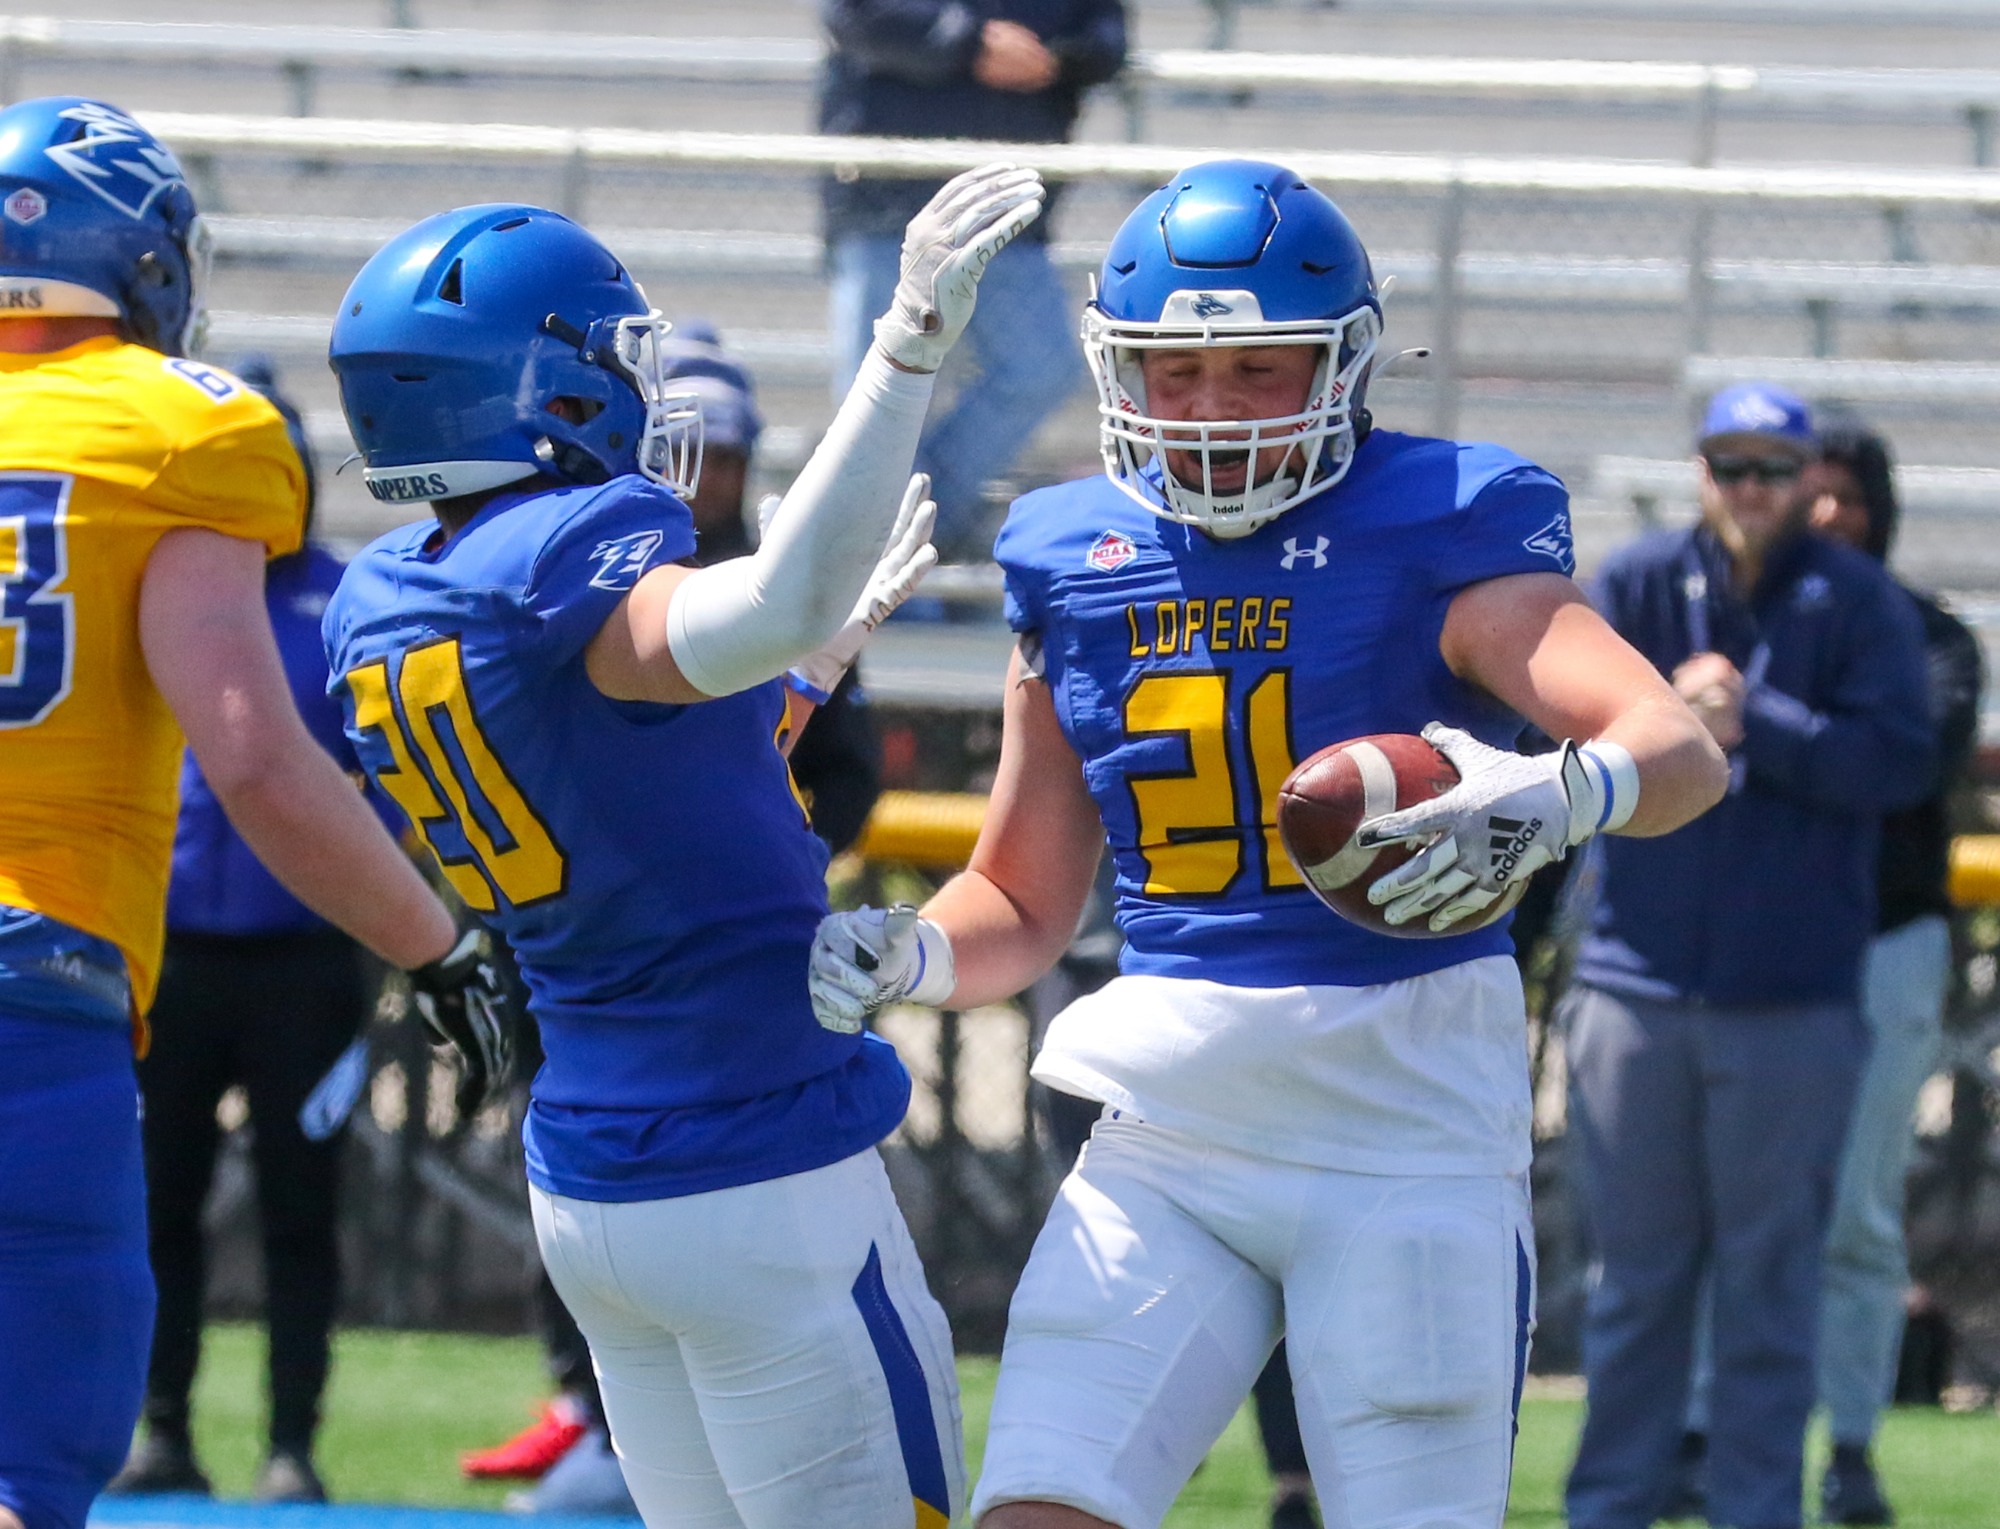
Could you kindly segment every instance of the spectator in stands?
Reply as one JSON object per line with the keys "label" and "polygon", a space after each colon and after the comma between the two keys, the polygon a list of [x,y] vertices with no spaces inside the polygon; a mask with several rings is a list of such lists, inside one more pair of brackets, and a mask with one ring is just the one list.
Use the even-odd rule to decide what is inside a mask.
{"label": "spectator in stands", "polygon": [[[1072,134],[1083,89],[1116,76],[1126,58],[1126,22],[1119,0],[820,0],[831,43],[820,104],[820,128],[828,134],[973,139],[1028,143],[1064,141]],[[930,473],[938,512],[936,542],[946,559],[988,556],[991,527],[984,484],[1005,473],[1038,426],[1083,384],[1085,375],[1071,303],[1048,253],[1050,218],[1045,215],[992,262],[960,354],[975,370],[942,418],[930,420],[918,450],[917,468]],[[897,276],[902,227],[936,190],[939,181],[836,174],[825,183],[823,197],[831,283],[830,316],[836,398],[852,379]],[[1060,186],[1050,186],[1051,211]]]}
{"label": "spectator in stands", "polygon": [[[1936,1066],[1951,970],[1948,800],[1971,758],[1978,734],[1983,664],[1978,638],[1933,596],[1906,588],[1924,630],[1932,713],[1938,728],[1938,774],[1929,796],[1884,819],[1877,882],[1877,931],[1862,967],[1862,1012],[1873,1040],[1841,1164],[1826,1263],[1820,1337],[1819,1400],[1827,1412],[1834,1450],[1822,1483],[1822,1518],[1833,1525],[1888,1525],[1894,1517],[1872,1467],[1869,1448],[1895,1381],[1909,1276],[1904,1230],[1905,1180],[1914,1143],[1913,1118],[1918,1091]],[[1806,474],[1814,529],[1886,563],[1900,517],[1887,446],[1880,436],[1856,424],[1823,431],[1820,460]]]}
{"label": "spectator in stands", "polygon": [[[190,754],[184,758],[161,983],[152,1016],[153,1046],[139,1063],[151,1263],[160,1294],[143,1413],[146,1429],[110,1492],[210,1491],[192,1448],[190,1394],[201,1350],[205,1276],[202,1216],[218,1151],[218,1101],[231,1086],[247,1092],[264,1258],[270,1404],[269,1451],[253,1489],[259,1502],[322,1502],[326,1495],[312,1459],[339,1295],[338,1206],[343,1128],[368,1076],[363,1026],[373,997],[359,947],[288,894],[233,829]],[[358,770],[338,705],[329,699],[320,617],[343,569],[337,558],[308,540],[300,551],[268,564],[265,598],[295,703],[317,742],[350,770]],[[277,391],[269,360],[251,356],[236,371],[284,414],[306,469],[308,538],[315,484],[299,414]]]}
{"label": "spectator in stands", "polygon": [[1868,1043],[1857,1003],[1863,951],[1875,927],[1875,863],[1881,816],[1919,801],[1936,779],[1920,626],[1908,599],[1867,555],[1805,533],[1814,494],[1801,477],[1819,454],[1806,405],[1770,384],[1728,387],[1709,403],[1699,443],[1702,519],[1693,529],[1656,534],[1611,556],[1599,576],[1597,600],[1612,625],[1666,673],[1731,757],[1732,787],[1722,804],[1663,838],[1606,841],[1599,907],[1566,1003],[1573,1104],[1598,1264],[1583,1337],[1590,1409],[1566,1496],[1572,1529],[1646,1529],[1671,1492],[1688,1399],[1698,1292],[1710,1280],[1715,1361],[1707,1505],[1712,1523],[1768,1529],[1799,1525],[1804,1428],[1813,1403],[1822,1257],[1841,1146]]}
{"label": "spectator in stands", "polygon": [[[1884,818],[1877,876],[1877,930],[1862,967],[1861,1010],[1872,1040],[1841,1162],[1826,1257],[1819,1349],[1818,1399],[1827,1412],[1834,1450],[1822,1482],[1822,1518],[1832,1524],[1885,1525],[1894,1521],[1868,1452],[1896,1378],[1909,1281],[1904,1229],[1904,1183],[1914,1142],[1912,1120],[1918,1091],[1936,1064],[1951,970],[1948,798],[1961,780],[1977,739],[1984,664],[1977,637],[1933,596],[1906,588],[1924,629],[1932,716],[1939,730],[1937,788],[1920,802]],[[1886,562],[1900,516],[1886,442],[1858,424],[1843,423],[1821,431],[1819,459],[1804,474],[1813,529]],[[1699,1378],[1683,1458],[1688,1468],[1674,1503],[1694,1517],[1703,1511],[1708,1419],[1705,1374]]]}
{"label": "spectator in stands", "polygon": [[[514,1509],[532,1513],[637,1513],[611,1448],[605,1415],[586,1340],[545,1273],[537,1289],[537,1306],[550,1372],[559,1390],[529,1427],[500,1445],[464,1456],[461,1468],[472,1478],[539,1480],[540,1486],[509,1501]],[[751,463],[763,426],[749,371],[724,348],[715,327],[700,319],[678,323],[667,344],[667,374],[676,388],[692,390],[700,405],[704,435],[702,470],[691,508],[698,537],[696,557],[703,566],[752,552],[747,497]],[[857,679],[858,665],[815,712],[789,757],[793,776],[810,805],[814,830],[836,855],[857,840],[880,792],[880,744]],[[522,1076],[532,1076],[539,1045],[524,1062]]]}

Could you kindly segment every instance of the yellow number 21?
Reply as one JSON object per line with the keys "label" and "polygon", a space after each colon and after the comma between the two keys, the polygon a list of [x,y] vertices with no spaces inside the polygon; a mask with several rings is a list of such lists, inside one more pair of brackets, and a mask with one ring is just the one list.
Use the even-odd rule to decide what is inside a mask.
{"label": "yellow number 21", "polygon": [[[1229,672],[1184,671],[1144,675],[1126,696],[1124,720],[1127,737],[1177,737],[1185,742],[1187,769],[1127,778],[1137,818],[1137,843],[1147,867],[1146,894],[1157,896],[1220,895],[1233,885],[1242,871],[1246,834],[1238,819],[1237,765],[1232,761],[1228,734]],[[1273,669],[1259,678],[1247,694],[1244,732],[1263,848],[1264,890],[1295,888],[1304,885],[1285,853],[1275,826],[1277,792],[1294,765],[1290,733],[1290,670]]]}
{"label": "yellow number 21", "polygon": [[[447,881],[471,908],[487,912],[496,908],[495,889],[517,908],[560,894],[567,884],[564,854],[489,746],[469,701],[459,640],[453,637],[406,651],[395,687],[401,710],[392,702],[386,660],[352,669],[345,678],[354,700],[356,728],[378,733],[389,750],[392,767],[375,771],[377,782],[402,808],[440,864]],[[431,829],[441,821],[455,824],[471,849],[471,856],[444,854]],[[456,746],[456,760],[444,744],[441,722]],[[488,821],[497,822],[500,834],[489,832]]]}

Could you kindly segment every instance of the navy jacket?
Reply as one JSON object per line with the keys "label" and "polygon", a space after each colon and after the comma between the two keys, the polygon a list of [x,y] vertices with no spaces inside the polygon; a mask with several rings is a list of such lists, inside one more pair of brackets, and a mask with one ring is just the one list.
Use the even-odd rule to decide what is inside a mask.
{"label": "navy jacket", "polygon": [[[821,0],[822,17],[832,43],[823,75],[819,126],[827,134],[929,138],[962,138],[1026,143],[1066,141],[1073,129],[1084,88],[1111,79],[1124,65],[1127,45],[1123,0]],[[899,234],[943,182],[933,179],[845,179],[835,176],[822,183],[827,236]],[[1012,20],[1034,31],[1060,62],[1056,85],[1032,94],[991,89],[973,80],[972,69],[987,20]],[[1051,185],[1048,209],[1021,237],[1046,241],[1057,188]]]}
{"label": "navy jacket", "polygon": [[[170,934],[261,935],[316,930],[329,927],[280,885],[234,830],[189,752],[183,758],[180,814],[177,825],[167,916]],[[315,544],[269,565],[266,583],[267,606],[293,698],[311,734],[347,771],[360,767],[345,733],[341,706],[327,695],[328,667],[320,629],[321,617],[344,569],[340,561]]]}
{"label": "navy jacket", "polygon": [[1892,813],[1883,821],[1878,882],[1878,928],[1889,932],[1923,915],[1949,916],[1953,910],[1948,891],[1950,833],[1949,800],[1971,760],[1978,740],[1980,701],[1984,682],[1983,655],[1977,636],[1931,595],[1909,589],[1926,638],[1931,710],[1938,729],[1939,758],[1934,791],[1915,805]]}
{"label": "navy jacket", "polygon": [[1577,980],[1608,991],[1655,1000],[1744,1007],[1854,1001],[1863,951],[1876,926],[1876,858],[1882,816],[1922,799],[1937,778],[1922,633],[1913,604],[1879,564],[1860,552],[1804,534],[1775,550],[1748,601],[1734,592],[1727,555],[1711,531],[1701,527],[1650,536],[1613,554],[1599,573],[1594,598],[1611,624],[1665,675],[1697,651],[1718,650],[1734,662],[1748,681],[1744,742],[1733,754],[1730,793],[1703,817],[1665,837],[1602,839],[1603,880],[1593,927],[1578,958]]}

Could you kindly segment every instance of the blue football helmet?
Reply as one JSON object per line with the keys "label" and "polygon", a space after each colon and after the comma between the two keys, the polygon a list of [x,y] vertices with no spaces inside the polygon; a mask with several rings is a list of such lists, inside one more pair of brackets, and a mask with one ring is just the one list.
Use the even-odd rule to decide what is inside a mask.
{"label": "blue football helmet", "polygon": [[45,97],[17,103],[0,112],[0,310],[13,313],[116,318],[128,339],[171,356],[189,355],[200,346],[210,245],[191,192],[173,154],[129,115],[104,102],[74,97]]}
{"label": "blue football helmet", "polygon": [[[1382,329],[1382,309],[1367,253],[1351,224],[1333,202],[1280,165],[1246,160],[1215,160],[1193,165],[1144,200],[1116,232],[1083,323],[1083,343],[1099,396],[1101,446],[1106,474],[1152,512],[1226,538],[1244,535],[1341,480],[1352,463],[1368,377]],[[1149,414],[1141,359],[1146,351],[1195,347],[1315,345],[1322,355],[1301,413],[1241,421],[1169,421]],[[1276,444],[1281,438],[1296,446],[1272,479],[1223,494],[1214,491],[1214,459]],[[1200,483],[1190,485],[1167,468],[1164,452],[1170,448],[1200,461]]]}
{"label": "blue football helmet", "polygon": [[431,216],[390,241],[366,263],[348,290],[334,324],[329,351],[347,420],[364,462],[364,480],[375,499],[393,503],[452,498],[539,476],[555,483],[597,483],[634,471],[684,497],[692,496],[700,469],[701,419],[693,393],[668,389],[663,345],[671,329],[623,266],[595,236],[558,213],[527,205],[489,203]]}

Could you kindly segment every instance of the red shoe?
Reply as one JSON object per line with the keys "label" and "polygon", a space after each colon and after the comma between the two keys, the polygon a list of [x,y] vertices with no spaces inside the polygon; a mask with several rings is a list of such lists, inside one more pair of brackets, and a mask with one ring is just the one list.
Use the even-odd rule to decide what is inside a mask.
{"label": "red shoe", "polygon": [[547,1403],[534,1423],[502,1444],[461,1456],[462,1474],[471,1479],[539,1479],[581,1439],[587,1430],[587,1410],[572,1397],[562,1395]]}

